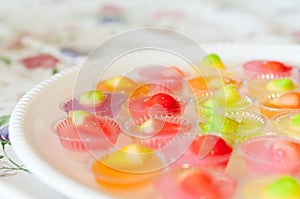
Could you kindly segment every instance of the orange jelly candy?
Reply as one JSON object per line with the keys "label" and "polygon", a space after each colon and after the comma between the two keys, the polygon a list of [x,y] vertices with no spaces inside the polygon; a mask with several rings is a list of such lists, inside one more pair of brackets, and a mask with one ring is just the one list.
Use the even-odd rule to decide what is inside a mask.
{"label": "orange jelly candy", "polygon": [[261,113],[265,115],[270,118],[271,118],[274,116],[283,112],[287,112],[292,110],[291,109],[297,110],[299,109],[300,111],[300,93],[298,92],[293,91],[284,94],[276,98],[271,99],[268,101],[262,104],[264,106],[260,107],[260,109]]}
{"label": "orange jelly candy", "polygon": [[196,77],[188,80],[188,83],[191,88],[191,89],[198,90],[208,90],[207,82],[206,81],[204,78],[199,76],[200,77]]}
{"label": "orange jelly candy", "polygon": [[[234,79],[230,77],[226,76],[222,76],[222,79],[217,77],[218,76],[212,77],[208,77],[204,78],[199,76],[188,80],[188,84],[193,91],[206,91],[212,89],[212,90],[216,90],[220,87],[224,85],[231,84],[235,85],[238,87],[240,87],[242,83],[242,81],[237,81]],[[223,84],[222,82],[223,80]]]}
{"label": "orange jelly candy", "polygon": [[125,172],[111,168],[105,165],[99,161],[95,161],[92,166],[92,171],[95,177],[96,181],[101,187],[105,187],[109,189],[119,189],[138,188],[149,184],[157,172],[141,173],[135,173]]}
{"label": "orange jelly candy", "polygon": [[117,76],[106,80],[102,81],[97,84],[97,86],[96,90],[99,90],[103,92],[119,92],[124,91],[127,95],[131,93],[138,85],[138,83],[126,77],[121,76]]}
{"label": "orange jelly candy", "polygon": [[300,108],[300,93],[298,92],[290,92],[285,94],[284,94],[277,98],[271,99],[269,102],[269,104],[274,105],[276,107],[287,109],[295,109]]}

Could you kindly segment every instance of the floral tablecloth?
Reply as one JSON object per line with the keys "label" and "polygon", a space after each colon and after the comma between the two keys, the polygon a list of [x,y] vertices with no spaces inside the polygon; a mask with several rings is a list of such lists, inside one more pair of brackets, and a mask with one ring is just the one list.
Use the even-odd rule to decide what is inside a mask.
{"label": "floral tablecloth", "polygon": [[[300,14],[300,3],[296,0],[288,0],[282,1],[278,0],[268,1],[225,0],[221,1],[213,0],[147,1],[133,0],[129,1],[121,0],[102,1],[96,0],[92,1],[68,0],[18,0],[6,1],[2,0],[0,8],[0,131],[1,135],[0,166],[0,176],[1,190],[6,186],[16,187],[23,193],[23,197],[38,198],[57,198],[62,197],[36,180],[17,159],[13,152],[13,147],[10,145],[7,124],[11,112],[18,101],[28,90],[39,82],[48,78],[52,75],[83,61],[90,50],[102,41],[117,33],[139,27],[162,27],[178,31],[190,37],[197,42],[202,43],[237,42],[266,43],[287,43],[296,44],[300,42]],[[29,182],[38,186],[39,189],[28,186]]]}

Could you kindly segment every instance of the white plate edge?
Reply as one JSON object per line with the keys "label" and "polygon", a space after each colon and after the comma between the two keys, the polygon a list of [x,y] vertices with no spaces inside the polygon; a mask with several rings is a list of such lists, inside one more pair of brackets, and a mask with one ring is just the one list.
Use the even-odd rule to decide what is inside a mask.
{"label": "white plate edge", "polygon": [[[29,105],[30,101],[36,97],[40,91],[50,86],[60,79],[61,79],[67,76],[74,75],[79,71],[79,67],[73,67],[61,72],[38,84],[27,92],[20,100],[17,104],[11,115],[9,126],[10,138],[12,145],[18,147],[13,147],[15,152],[18,157],[26,166],[37,178],[45,183],[55,190],[69,197],[74,198],[100,198],[99,192],[85,186],[69,178],[52,167],[44,162],[39,156],[38,157],[31,146],[27,144],[28,142],[23,132],[23,121],[22,119]],[[51,176],[51,178],[40,175],[45,172],[43,171],[47,171],[47,176]],[[64,182],[67,181],[67,185],[63,185],[56,182]],[[79,193],[77,191],[75,196],[73,190],[78,190],[83,190]],[[30,164],[30,162],[37,162],[40,164]]]}

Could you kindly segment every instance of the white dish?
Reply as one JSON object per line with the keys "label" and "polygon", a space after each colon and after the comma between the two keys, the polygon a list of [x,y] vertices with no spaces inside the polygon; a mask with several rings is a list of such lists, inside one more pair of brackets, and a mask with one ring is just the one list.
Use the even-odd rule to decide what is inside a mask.
{"label": "white dish", "polygon": [[[41,180],[56,190],[72,198],[108,198],[121,197],[120,195],[114,194],[109,194],[100,189],[94,181],[93,176],[86,167],[82,164],[74,162],[65,157],[63,150],[56,135],[51,132],[51,125],[55,119],[60,118],[65,115],[59,108],[60,103],[68,97],[73,95],[73,88],[79,68],[75,67],[62,72],[39,84],[29,91],[20,101],[13,112],[10,122],[10,137],[16,153],[24,164]],[[219,54],[224,61],[233,67],[237,67],[244,62],[253,59],[274,59],[299,65],[300,46],[282,46],[248,45],[237,45],[208,45],[204,47],[207,52],[213,52]],[[141,193],[130,193],[123,195],[122,198],[156,198],[150,194],[151,190],[141,190]]]}

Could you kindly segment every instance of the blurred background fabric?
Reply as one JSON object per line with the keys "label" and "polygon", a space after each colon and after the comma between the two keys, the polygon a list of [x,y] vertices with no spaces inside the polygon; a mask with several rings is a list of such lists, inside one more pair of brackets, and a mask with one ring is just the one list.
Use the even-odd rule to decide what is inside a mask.
{"label": "blurred background fabric", "polygon": [[[199,43],[222,43],[226,42],[245,43],[299,44],[300,40],[300,2],[296,0],[266,0],[262,1],[258,0],[247,1],[243,0],[170,0],[163,1],[119,0],[104,1],[100,0],[83,1],[79,0],[1,0],[0,15],[0,115],[9,114],[22,95],[31,87],[55,73],[77,63],[80,57],[86,56],[90,50],[103,41],[113,35],[124,31],[142,27],[161,27],[178,31],[188,36]],[[36,59],[41,62],[54,62],[47,67],[31,66],[30,60]],[[47,56],[39,55],[42,53]]]}

